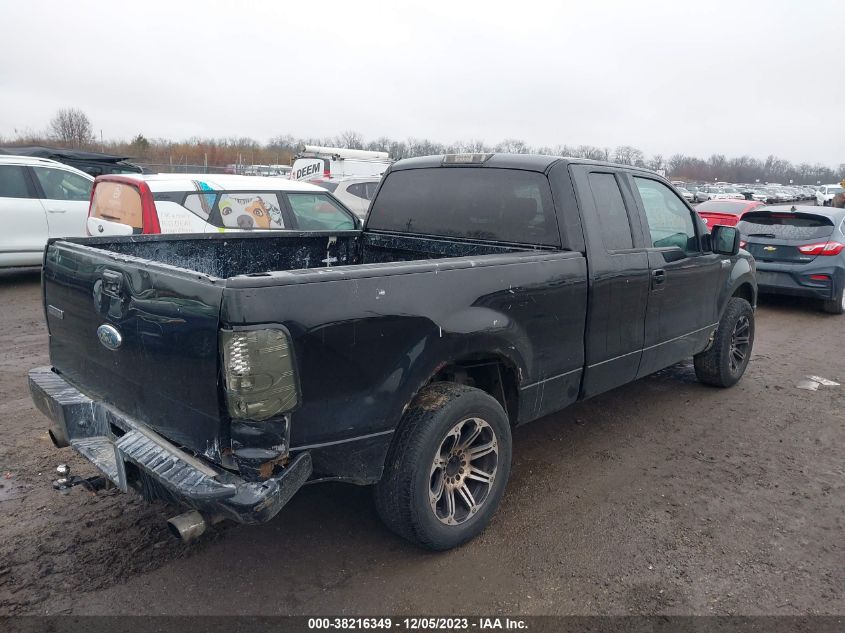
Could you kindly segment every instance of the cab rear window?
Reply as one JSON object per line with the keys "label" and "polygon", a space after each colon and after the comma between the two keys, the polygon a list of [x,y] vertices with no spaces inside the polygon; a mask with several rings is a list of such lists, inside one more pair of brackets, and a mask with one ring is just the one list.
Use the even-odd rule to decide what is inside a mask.
{"label": "cab rear window", "polygon": [[104,181],[96,183],[90,209],[90,216],[127,225],[139,230],[143,230],[143,220],[141,198],[139,191],[131,185],[115,182]]}
{"label": "cab rear window", "polygon": [[397,232],[555,246],[561,245],[548,179],[543,174],[523,170],[465,167],[403,170],[392,172],[386,178],[372,205],[367,225],[368,229]]}

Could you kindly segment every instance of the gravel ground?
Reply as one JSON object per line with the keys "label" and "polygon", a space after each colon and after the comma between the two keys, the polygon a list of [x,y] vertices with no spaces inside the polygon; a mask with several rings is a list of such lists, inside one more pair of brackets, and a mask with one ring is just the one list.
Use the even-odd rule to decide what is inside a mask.
{"label": "gravel ground", "polygon": [[455,551],[437,554],[420,551],[387,532],[376,518],[369,490],[335,483],[305,487],[272,523],[259,527],[219,526],[194,545],[184,547],[167,534],[165,520],[179,509],[146,504],[129,495],[87,492],[79,486],[62,494],[49,487],[56,464],[66,462],[81,476],[95,471],[69,449],[55,450],[46,436],[46,420],[32,406],[25,383],[26,370],[48,362],[37,272],[0,271],[0,614],[108,613],[215,614],[418,614],[422,613],[615,614],[845,614],[845,387],[823,387],[814,393],[794,388],[809,373],[845,383],[845,361],[840,350],[845,317],[824,315],[814,303],[768,299],[758,309],[757,340],[749,369],[741,384],[727,391],[698,385],[690,364],[682,364],[516,430],[512,477],[501,509],[481,538]]}

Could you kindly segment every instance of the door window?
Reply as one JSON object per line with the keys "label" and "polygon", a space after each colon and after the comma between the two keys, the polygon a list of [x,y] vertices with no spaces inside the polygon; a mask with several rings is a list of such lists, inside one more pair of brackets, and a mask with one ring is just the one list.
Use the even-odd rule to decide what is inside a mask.
{"label": "door window", "polygon": [[47,167],[32,167],[43,190],[45,199],[73,201],[89,201],[93,182],[69,171]]}
{"label": "door window", "polygon": [[621,250],[634,248],[628,214],[615,175],[608,173],[590,173],[589,178],[590,187],[602,230],[602,239],[607,250]]}
{"label": "door window", "polygon": [[0,197],[11,198],[31,198],[27,180],[24,166],[10,165],[4,165],[0,167]]}
{"label": "door window", "polygon": [[288,199],[300,230],[355,230],[355,224],[351,216],[334,202],[329,196],[322,194],[296,193],[289,193]]}
{"label": "door window", "polygon": [[657,181],[639,177],[634,178],[646,216],[649,227],[651,244],[657,248],[680,247],[687,255],[700,253],[699,245],[691,212],[677,195],[669,188]]}

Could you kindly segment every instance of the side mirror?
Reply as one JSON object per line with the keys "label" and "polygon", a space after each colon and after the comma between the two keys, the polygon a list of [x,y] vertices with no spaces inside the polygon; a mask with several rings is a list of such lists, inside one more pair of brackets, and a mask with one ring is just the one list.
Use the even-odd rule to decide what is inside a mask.
{"label": "side mirror", "polygon": [[713,252],[721,255],[734,256],[738,253],[740,246],[740,233],[736,227],[717,225],[712,228],[710,236]]}

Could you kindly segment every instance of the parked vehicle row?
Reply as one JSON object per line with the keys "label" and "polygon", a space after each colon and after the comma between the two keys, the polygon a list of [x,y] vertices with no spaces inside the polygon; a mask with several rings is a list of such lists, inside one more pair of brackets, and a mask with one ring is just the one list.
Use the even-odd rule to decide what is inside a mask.
{"label": "parked vehicle row", "polygon": [[[770,204],[811,200],[817,197],[817,187],[806,185],[796,186],[792,185],[786,186],[775,183],[763,184],[734,184],[722,182],[701,184],[678,181],[672,181],[686,199],[696,202],[703,202],[713,200],[746,199]],[[828,185],[824,187],[834,187],[838,185]]]}
{"label": "parked vehicle row", "polygon": [[371,179],[346,182],[338,193],[354,207],[354,213],[329,191],[332,183],[324,186],[278,178],[198,174],[108,174],[97,178],[59,162],[42,158],[0,156],[0,220],[7,229],[0,234],[0,267],[33,266],[41,264],[48,238],[121,235],[229,232],[271,230],[318,231],[331,230],[352,230],[360,227],[375,185]]}

